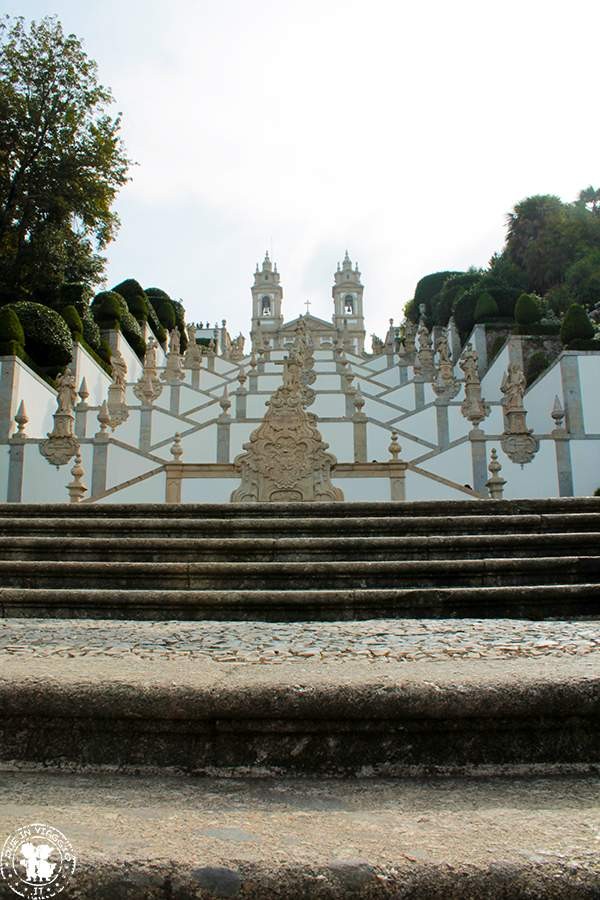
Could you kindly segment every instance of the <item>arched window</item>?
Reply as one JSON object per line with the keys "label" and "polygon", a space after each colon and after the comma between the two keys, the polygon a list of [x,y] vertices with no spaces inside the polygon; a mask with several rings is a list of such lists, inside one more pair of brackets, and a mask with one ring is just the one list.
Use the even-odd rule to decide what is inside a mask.
{"label": "arched window", "polygon": [[263,296],[261,299],[261,316],[271,316],[271,298],[268,296]]}
{"label": "arched window", "polygon": [[354,314],[354,298],[352,294],[347,294],[344,298],[344,313],[352,315]]}

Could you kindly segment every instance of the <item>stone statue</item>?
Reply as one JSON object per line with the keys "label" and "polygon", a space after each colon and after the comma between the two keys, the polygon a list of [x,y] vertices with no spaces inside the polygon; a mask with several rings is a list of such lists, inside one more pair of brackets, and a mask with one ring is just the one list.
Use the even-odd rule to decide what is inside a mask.
{"label": "stone statue", "polygon": [[438,341],[436,346],[436,350],[438,354],[439,364],[438,372],[432,386],[434,391],[438,398],[438,402],[448,401],[454,398],[458,393],[460,389],[460,385],[454,375],[454,368],[451,359],[447,331],[444,331]]}
{"label": "stone statue", "polygon": [[169,353],[180,354],[180,348],[181,347],[179,329],[176,327],[169,332]]}
{"label": "stone statue", "polygon": [[111,356],[110,359],[113,376],[113,384],[121,388],[125,388],[126,386],[127,365],[120,351],[116,350]]}
{"label": "stone statue", "polygon": [[52,431],[47,434],[47,439],[41,443],[39,448],[42,455],[51,463],[58,467],[65,464],[78,452],[79,446],[78,442],[74,435],[74,408],[77,401],[76,378],[68,368],[63,374],[59,374],[56,379],[57,387],[57,408],[53,417],[54,425]]}
{"label": "stone statue", "polygon": [[481,396],[481,387],[478,369],[478,356],[469,343],[458,364],[465,375],[465,397],[461,405],[461,414],[471,422],[477,430],[481,421],[489,415],[490,407]]}
{"label": "stone statue", "polygon": [[526,380],[521,366],[517,363],[509,363],[508,369],[503,378],[500,389],[503,395],[504,430],[501,442],[502,448],[511,461],[523,465],[531,461],[539,448],[539,442],[532,435],[532,429],[527,429],[526,412],[523,403],[526,386]]}
{"label": "stone statue", "polygon": [[58,392],[57,397],[57,413],[72,413],[77,401],[77,395],[75,375],[68,369],[64,373],[57,376],[56,380]]}

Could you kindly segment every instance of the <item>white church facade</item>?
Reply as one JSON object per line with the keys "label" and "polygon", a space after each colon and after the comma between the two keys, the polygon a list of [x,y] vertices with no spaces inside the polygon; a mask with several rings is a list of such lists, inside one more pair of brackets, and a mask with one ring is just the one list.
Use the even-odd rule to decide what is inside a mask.
{"label": "white church facade", "polygon": [[[431,334],[423,321],[418,328],[407,326],[401,345],[389,337],[376,354],[366,353],[362,277],[347,255],[334,276],[332,321],[308,315],[286,322],[283,316],[283,290],[277,270],[268,256],[254,275],[250,346],[225,340],[198,345],[196,325],[188,325],[189,347],[183,355],[174,332],[167,353],[151,339],[142,363],[118,330],[104,333],[113,351],[113,379],[77,344],[71,367],[54,390],[17,357],[0,357],[0,501],[31,503],[69,502],[98,503],[178,503],[225,502],[254,496],[241,483],[246,469],[264,485],[263,473],[277,471],[280,482],[272,498],[318,499],[322,495],[345,501],[472,499],[591,495],[600,485],[600,406],[596,400],[600,375],[600,351],[563,351],[532,385],[526,386],[523,374],[528,336],[507,334],[502,347],[489,359],[485,325],[477,325],[463,347],[452,324]],[[290,472],[295,465],[302,474],[295,486]],[[314,497],[302,493],[317,488]]]}

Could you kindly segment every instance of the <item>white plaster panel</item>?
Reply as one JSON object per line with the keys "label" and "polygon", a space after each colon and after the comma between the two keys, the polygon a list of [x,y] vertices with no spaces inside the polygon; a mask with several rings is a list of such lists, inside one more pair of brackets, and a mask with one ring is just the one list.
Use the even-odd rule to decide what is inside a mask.
{"label": "white plaster panel", "polygon": [[[25,444],[22,501],[24,503],[69,502],[69,497],[66,486],[72,479],[71,469],[74,463],[73,458],[66,464],[58,468],[50,464],[41,454],[39,449],[40,444]],[[91,484],[91,445],[82,445],[81,450],[84,473],[84,482],[89,488]]]}
{"label": "white plaster panel", "polygon": [[359,388],[362,394],[366,396],[373,396],[379,393],[384,389],[381,385],[374,383],[370,380],[366,380],[358,376],[356,376],[352,387]]}
{"label": "white plaster panel", "polygon": [[[557,394],[563,406],[563,398],[560,366],[557,359],[555,364],[541,376],[524,395],[524,406],[527,411],[527,424],[529,428],[533,428],[534,432],[540,434],[548,434],[554,427],[554,423],[551,417],[551,413]],[[600,370],[598,374],[599,378],[596,384],[596,391],[600,380]]]}
{"label": "white plaster panel", "polygon": [[379,373],[377,376],[377,381],[389,387],[399,385],[400,381],[400,373],[399,368],[396,366]]}
{"label": "white plaster panel", "polygon": [[[108,375],[87,352],[81,345],[75,343],[75,368],[76,386],[78,390],[82,380],[85,377],[89,393],[87,403],[92,406],[101,405],[108,395],[108,388],[111,383],[111,379]],[[73,369],[73,362],[70,367]]]}
{"label": "white plaster panel", "polygon": [[188,409],[193,409],[202,404],[206,399],[205,395],[201,393],[199,389],[195,389],[188,385],[181,384],[180,389],[180,413],[184,415]]}
{"label": "white plaster panel", "polygon": [[6,444],[2,444],[0,447],[0,502],[6,502],[7,497],[8,481],[9,459],[9,453],[10,447]]}
{"label": "white plaster panel", "polygon": [[230,460],[233,461],[236,455],[243,450],[243,443],[248,441],[253,430],[258,427],[256,423],[240,422],[232,422],[230,429]]}
{"label": "white plaster panel", "polygon": [[360,478],[332,478],[332,484],[342,490],[344,496],[344,500],[348,502],[390,501],[390,481],[386,478]]}
{"label": "white plaster panel", "polygon": [[481,380],[482,396],[488,400],[497,400],[502,398],[500,387],[504,374],[507,370],[509,361],[508,345],[505,345]]}
{"label": "white plaster panel", "polygon": [[322,375],[317,375],[315,381],[309,386],[314,390],[339,391],[341,390],[341,376],[336,374],[324,374]]}
{"label": "white plaster panel", "polygon": [[[503,432],[504,428],[504,424],[503,411],[501,405],[495,404],[491,406],[491,410],[489,416],[480,423],[480,428],[489,434],[499,434]],[[470,422],[469,424],[469,431],[470,429]]]}
{"label": "white plaster panel", "polygon": [[431,472],[463,485],[467,484],[472,485],[473,480],[471,447],[470,442],[466,441],[457,446],[450,448],[418,464],[424,469]]}
{"label": "white plaster panel", "polygon": [[340,393],[334,394],[321,394],[316,395],[314,403],[307,410],[314,413],[319,417],[345,417],[345,399],[344,395]]}
{"label": "white plaster panel", "polygon": [[[367,425],[367,460],[370,462],[374,460],[379,462],[383,462],[390,459],[389,447],[392,431],[370,422]],[[411,460],[428,452],[428,448],[399,434],[398,440],[401,446],[401,458],[405,460]]]}
{"label": "white plaster panel", "polygon": [[[215,399],[213,402],[209,402],[200,409],[196,410],[192,413],[186,414],[186,418],[201,423],[206,422],[219,416],[222,410]],[[205,397],[199,398],[201,403],[207,400],[208,394]],[[186,424],[182,423],[181,431],[188,427]]]}
{"label": "white plaster panel", "polygon": [[200,376],[200,383],[202,391],[207,391],[214,393],[222,394],[226,380],[222,375],[206,370],[202,370]]}
{"label": "white plaster panel", "polygon": [[595,490],[600,488],[600,440],[570,440],[571,461],[573,472],[573,486],[574,494],[584,496],[593,495]]}
{"label": "white plaster panel", "polygon": [[127,366],[127,381],[132,382],[137,381],[143,371],[143,367],[142,363],[121,332],[118,332],[118,347],[124,359]]}
{"label": "white plaster panel", "polygon": [[225,360],[220,357],[214,357],[214,368],[215,372],[223,376],[232,375],[235,371],[236,373],[238,368],[237,364]]}
{"label": "white plaster panel", "polygon": [[165,499],[166,476],[164,472],[160,472],[135,484],[125,488],[97,501],[99,503],[107,504],[116,503],[163,503]]}
{"label": "white plaster panel", "polygon": [[559,492],[555,448],[553,440],[540,441],[540,448],[532,462],[522,466],[512,462],[503,452],[499,442],[486,442],[486,457],[489,462],[492,447],[496,448],[502,468],[500,474],[507,482],[504,488],[504,497],[508,499],[525,498],[545,498],[558,496]]}
{"label": "white plaster panel", "polygon": [[[26,432],[29,437],[46,437],[47,433],[53,429],[53,415],[57,407],[55,391],[33,372],[22,361],[17,360],[18,379],[14,407],[15,414],[21,401],[23,399],[29,421],[26,428]],[[16,426],[13,421],[11,433],[16,432]]]}
{"label": "white plaster panel", "polygon": [[106,485],[107,489],[144,473],[156,467],[157,465],[156,461],[148,458],[137,453],[131,452],[124,448],[109,444],[108,449],[108,455]]}
{"label": "white plaster panel", "polygon": [[278,387],[282,385],[282,377],[273,375],[259,375],[257,378],[257,389],[260,391],[267,391],[270,393],[274,392]]}
{"label": "white plaster panel", "polygon": [[329,452],[333,453],[339,462],[353,462],[354,458],[353,427],[352,423],[340,422],[319,422],[318,427],[324,441],[329,444]]}
{"label": "white plaster panel", "polygon": [[467,495],[456,489],[424,476],[407,469],[406,476],[406,500],[410,501],[427,500],[446,500],[467,499]]}
{"label": "white plaster panel", "polygon": [[182,437],[181,444],[183,451],[182,461],[195,463],[199,462],[206,463],[211,463],[216,462],[217,428],[216,423],[207,426]]}
{"label": "white plaster panel", "polygon": [[437,418],[435,408],[431,407],[417,411],[402,419],[401,422],[396,423],[399,428],[417,437],[435,444],[437,444]]}
{"label": "white plaster panel", "polygon": [[247,414],[248,418],[262,419],[264,416],[267,408],[265,403],[270,399],[270,395],[260,395],[256,394],[247,396]]}
{"label": "white plaster panel", "polygon": [[452,442],[466,435],[471,429],[471,424],[462,414],[458,405],[448,405],[449,440]]}
{"label": "white plaster panel", "polygon": [[162,411],[155,408],[152,413],[151,424],[151,443],[156,444],[162,441],[173,437],[176,432],[180,430],[180,421],[174,416],[165,411]]}
{"label": "white plaster panel", "polygon": [[[138,448],[139,443],[140,421],[140,413],[138,409],[130,409],[128,419],[116,427],[115,431],[112,433],[116,439]],[[87,421],[87,436],[92,437],[99,429],[99,424],[97,420],[97,413],[95,412],[88,412]]]}
{"label": "white plaster panel", "polygon": [[381,371],[387,368],[387,356],[383,354],[366,361],[362,363],[364,366],[372,371],[377,372]]}
{"label": "white plaster panel", "polygon": [[236,478],[191,478],[182,480],[181,489],[181,503],[229,503],[232,492],[239,486],[240,481]]}
{"label": "white plaster panel", "polygon": [[402,408],[398,411],[401,412],[404,410],[414,410],[415,406],[415,396],[414,385],[411,383],[407,383],[385,394],[384,398],[387,402],[395,404]]}
{"label": "white plaster panel", "polygon": [[333,361],[320,361],[315,363],[314,371],[318,373],[336,373],[336,363]]}
{"label": "white plaster panel", "polygon": [[381,403],[367,396],[363,410],[366,415],[380,421],[386,422],[397,418],[403,411],[393,406]]}
{"label": "white plaster panel", "polygon": [[585,432],[593,434],[600,434],[600,404],[599,400],[600,384],[600,353],[585,355],[579,355],[577,359],[579,368]]}

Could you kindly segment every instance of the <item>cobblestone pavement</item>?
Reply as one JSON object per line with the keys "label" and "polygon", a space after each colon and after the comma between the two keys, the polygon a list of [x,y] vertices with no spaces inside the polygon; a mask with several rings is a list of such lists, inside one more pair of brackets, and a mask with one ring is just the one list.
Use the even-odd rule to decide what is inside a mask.
{"label": "cobblestone pavement", "polygon": [[523,620],[491,619],[396,620],[384,619],[350,622],[303,622],[299,623],[247,622],[142,622],[101,620],[31,619],[14,618],[0,623],[0,654],[42,657],[121,656],[131,654],[141,658],[206,658],[229,664],[257,663],[268,664],[319,659],[403,660],[465,658],[498,658],[580,655],[600,652],[600,621],[557,621],[535,622]]}

